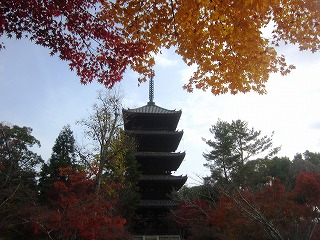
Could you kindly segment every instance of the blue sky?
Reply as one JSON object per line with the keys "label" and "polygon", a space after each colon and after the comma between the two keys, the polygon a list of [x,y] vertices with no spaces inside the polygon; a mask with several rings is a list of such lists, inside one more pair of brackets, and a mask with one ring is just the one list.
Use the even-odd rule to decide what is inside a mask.
{"label": "blue sky", "polygon": [[[186,151],[187,155],[179,170],[175,174],[189,174],[188,184],[192,185],[200,181],[199,176],[205,176],[210,173],[203,165],[205,161],[201,154],[208,149],[201,138],[212,138],[208,130],[218,119],[229,121],[240,119],[249,122],[249,125],[267,135],[274,131],[274,146],[283,146],[278,156],[287,156],[291,158],[297,153],[301,153],[308,150],[320,153],[320,116],[319,112],[320,94],[320,53],[313,54],[306,52],[299,52],[295,46],[285,46],[280,49],[287,57],[288,62],[295,64],[297,68],[289,75],[284,77],[277,74],[271,75],[267,88],[268,94],[262,96],[255,93],[232,95],[213,96],[210,92],[196,91],[192,93],[185,92],[182,87],[194,69],[186,66],[178,55],[174,54],[174,50],[163,50],[161,55],[156,56],[155,76],[155,103],[163,108],[182,110],[182,115],[178,128],[184,131],[184,135],[179,147],[179,151]],[[40,140],[42,147],[36,150],[46,160],[50,157],[53,144],[60,131],[64,125],[70,124],[76,138],[80,144],[83,140],[82,129],[74,123],[88,115],[92,105],[96,102],[97,90],[104,89],[102,85],[96,83],[81,85],[75,73],[70,71],[66,62],[61,61],[55,56],[50,58],[48,49],[35,45],[27,40],[10,40],[2,38],[7,48],[0,52],[0,121],[33,128],[33,135]],[[120,85],[124,93],[124,108],[140,107],[148,102],[148,84],[143,84],[138,88],[137,75],[129,70]]]}

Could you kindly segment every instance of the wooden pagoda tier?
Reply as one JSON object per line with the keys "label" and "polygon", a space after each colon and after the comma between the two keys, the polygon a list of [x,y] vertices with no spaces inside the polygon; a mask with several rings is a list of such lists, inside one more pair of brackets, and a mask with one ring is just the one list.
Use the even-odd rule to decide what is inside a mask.
{"label": "wooden pagoda tier", "polygon": [[176,233],[176,229],[172,226],[172,222],[168,221],[166,216],[171,209],[178,205],[175,201],[170,200],[169,195],[173,190],[179,190],[186,182],[188,176],[175,176],[171,175],[171,171],[176,171],[185,157],[185,153],[176,152],[184,131],[177,131],[176,129],[181,115],[181,111],[165,109],[155,105],[151,100],[146,106],[133,109],[123,109],[123,113],[124,125],[126,133],[134,137],[136,141],[137,147],[136,159],[139,164],[142,175],[139,182],[139,186],[141,197],[141,201],[136,212],[135,225],[133,228],[134,233],[145,235],[156,235]]}
{"label": "wooden pagoda tier", "polygon": [[158,152],[172,152],[176,151],[183,134],[183,131],[178,131],[156,130],[158,131],[150,130],[127,130],[126,133],[135,137],[138,152],[147,152],[151,151]]}
{"label": "wooden pagoda tier", "polygon": [[186,176],[182,176],[162,175],[142,175],[141,180],[140,178],[139,186],[142,191],[141,192],[141,198],[147,200],[169,200],[170,198],[168,195],[170,192],[179,190],[184,184],[186,182],[187,178]]}
{"label": "wooden pagoda tier", "polygon": [[176,153],[170,152],[138,152],[136,155],[136,159],[140,167],[142,174],[161,174],[159,173],[171,174],[172,171],[176,171],[179,167],[185,156],[185,152],[181,153],[181,152]]}

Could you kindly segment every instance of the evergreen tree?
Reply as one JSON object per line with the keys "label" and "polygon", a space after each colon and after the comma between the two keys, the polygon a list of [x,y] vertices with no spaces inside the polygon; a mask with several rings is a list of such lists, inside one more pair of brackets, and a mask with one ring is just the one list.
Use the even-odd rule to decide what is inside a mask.
{"label": "evergreen tree", "polygon": [[48,193],[48,191],[52,186],[54,182],[59,179],[59,168],[74,167],[76,166],[76,156],[75,141],[72,130],[71,130],[69,125],[64,126],[56,140],[54,145],[52,149],[52,153],[50,158],[48,164],[45,163],[42,167],[41,173],[40,184],[40,190],[42,195]]}
{"label": "evergreen tree", "polygon": [[235,181],[243,186],[248,187],[253,190],[260,190],[266,186],[270,184],[271,179],[278,179],[287,186],[290,186],[291,182],[290,177],[288,173],[290,168],[291,162],[288,157],[274,157],[272,158],[267,158],[251,160],[244,165],[239,172],[235,177]]}
{"label": "evergreen tree", "polygon": [[202,139],[213,149],[208,153],[203,153],[204,158],[209,162],[203,165],[210,168],[211,174],[215,181],[223,182],[227,183],[231,180],[230,176],[232,172],[236,171],[236,168],[240,165],[240,161],[239,157],[234,155],[233,151],[235,147],[235,140],[232,134],[231,129],[231,125],[224,121],[219,120],[216,124],[209,129],[210,133],[214,134],[214,140],[210,140]]}
{"label": "evergreen tree", "polygon": [[56,169],[57,168],[63,168],[67,167],[74,166],[76,161],[75,146],[75,141],[72,130],[71,130],[69,125],[66,126],[65,125],[56,140],[54,145],[52,149],[52,154],[50,159],[49,166],[52,166],[55,171]]}
{"label": "evergreen tree", "polygon": [[214,136],[214,140],[203,140],[211,147],[211,151],[207,153],[203,153],[203,155],[208,162],[204,165],[210,168],[211,172],[211,179],[216,182],[227,184],[235,181],[237,175],[246,163],[254,157],[264,154],[263,158],[272,156],[280,150],[280,147],[272,148],[272,137],[265,136],[261,136],[261,131],[257,131],[252,128],[250,129],[247,122],[240,120],[233,121],[230,123],[219,120],[216,124],[211,127],[210,131]]}

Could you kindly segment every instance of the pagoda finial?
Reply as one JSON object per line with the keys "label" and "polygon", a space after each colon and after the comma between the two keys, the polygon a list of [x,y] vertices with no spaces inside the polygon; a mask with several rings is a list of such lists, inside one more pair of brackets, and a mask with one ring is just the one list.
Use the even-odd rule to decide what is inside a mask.
{"label": "pagoda finial", "polygon": [[154,100],[153,102],[154,98],[154,81],[153,79],[154,75],[154,71],[152,71],[152,73],[149,83],[149,100],[148,105],[155,105]]}

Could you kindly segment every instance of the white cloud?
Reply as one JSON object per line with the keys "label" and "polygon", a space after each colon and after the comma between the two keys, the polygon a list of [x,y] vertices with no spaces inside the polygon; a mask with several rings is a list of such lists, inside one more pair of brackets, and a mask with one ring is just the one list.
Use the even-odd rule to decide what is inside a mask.
{"label": "white cloud", "polygon": [[155,59],[156,65],[160,67],[169,67],[178,65],[178,61],[176,59],[172,59],[171,55],[170,57],[170,53],[172,50],[171,51],[167,49],[162,49],[160,53],[155,55],[154,57]]}

